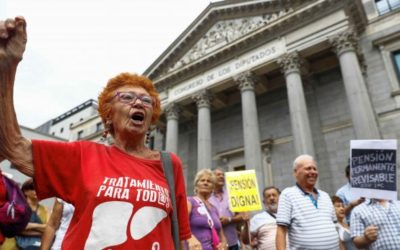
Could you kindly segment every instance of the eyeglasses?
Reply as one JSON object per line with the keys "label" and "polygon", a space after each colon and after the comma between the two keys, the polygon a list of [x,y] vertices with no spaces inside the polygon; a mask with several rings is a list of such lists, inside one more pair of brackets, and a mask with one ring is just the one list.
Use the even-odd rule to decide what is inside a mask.
{"label": "eyeglasses", "polygon": [[151,97],[147,95],[138,95],[137,93],[133,92],[117,92],[115,96],[117,96],[119,101],[122,103],[127,104],[131,104],[135,103],[138,98],[142,103],[144,106],[148,107],[152,107],[153,101],[152,97]]}

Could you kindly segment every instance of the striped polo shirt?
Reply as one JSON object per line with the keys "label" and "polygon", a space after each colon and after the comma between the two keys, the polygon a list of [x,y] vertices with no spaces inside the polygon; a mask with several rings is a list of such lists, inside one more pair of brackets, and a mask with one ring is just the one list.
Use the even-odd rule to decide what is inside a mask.
{"label": "striped polo shirt", "polygon": [[316,200],[308,193],[304,191],[297,185],[283,190],[279,198],[279,201],[277,217],[277,224],[288,227],[289,249],[309,249],[322,250],[339,249],[339,240],[335,225],[337,220],[334,207],[328,194],[321,190],[313,190],[318,195]]}

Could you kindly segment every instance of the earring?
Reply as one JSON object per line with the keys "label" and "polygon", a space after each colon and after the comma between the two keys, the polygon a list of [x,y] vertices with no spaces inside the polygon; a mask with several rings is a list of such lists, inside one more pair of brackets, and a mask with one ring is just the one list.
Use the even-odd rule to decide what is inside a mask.
{"label": "earring", "polygon": [[151,132],[150,128],[146,133],[145,145],[146,143],[148,145],[150,142],[151,136],[150,138]]}
{"label": "earring", "polygon": [[101,139],[100,138],[101,143],[105,143],[107,141],[107,137],[110,131],[110,129],[112,125],[111,121],[107,121],[105,124],[105,128],[102,134]]}

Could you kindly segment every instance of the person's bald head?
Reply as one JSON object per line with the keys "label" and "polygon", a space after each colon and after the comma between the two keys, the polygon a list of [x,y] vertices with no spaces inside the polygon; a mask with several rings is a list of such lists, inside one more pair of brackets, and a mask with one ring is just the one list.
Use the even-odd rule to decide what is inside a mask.
{"label": "person's bald head", "polygon": [[294,176],[295,176],[297,182],[300,186],[301,187],[305,189],[313,189],[317,181],[318,175],[318,170],[316,162],[312,156],[305,154],[299,156],[294,160],[293,165]]}

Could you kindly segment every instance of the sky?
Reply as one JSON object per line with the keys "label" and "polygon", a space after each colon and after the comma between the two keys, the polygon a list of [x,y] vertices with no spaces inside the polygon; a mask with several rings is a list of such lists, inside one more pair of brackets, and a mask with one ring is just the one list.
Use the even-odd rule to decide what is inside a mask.
{"label": "sky", "polygon": [[23,60],[19,65],[16,78],[14,96],[15,107],[19,124],[27,127],[34,128],[90,99],[96,99],[99,93],[109,79],[121,72],[128,72],[143,73],[210,3],[216,1],[206,0],[33,0],[0,0],[0,20],[19,15],[24,16],[27,22],[28,41]]}

